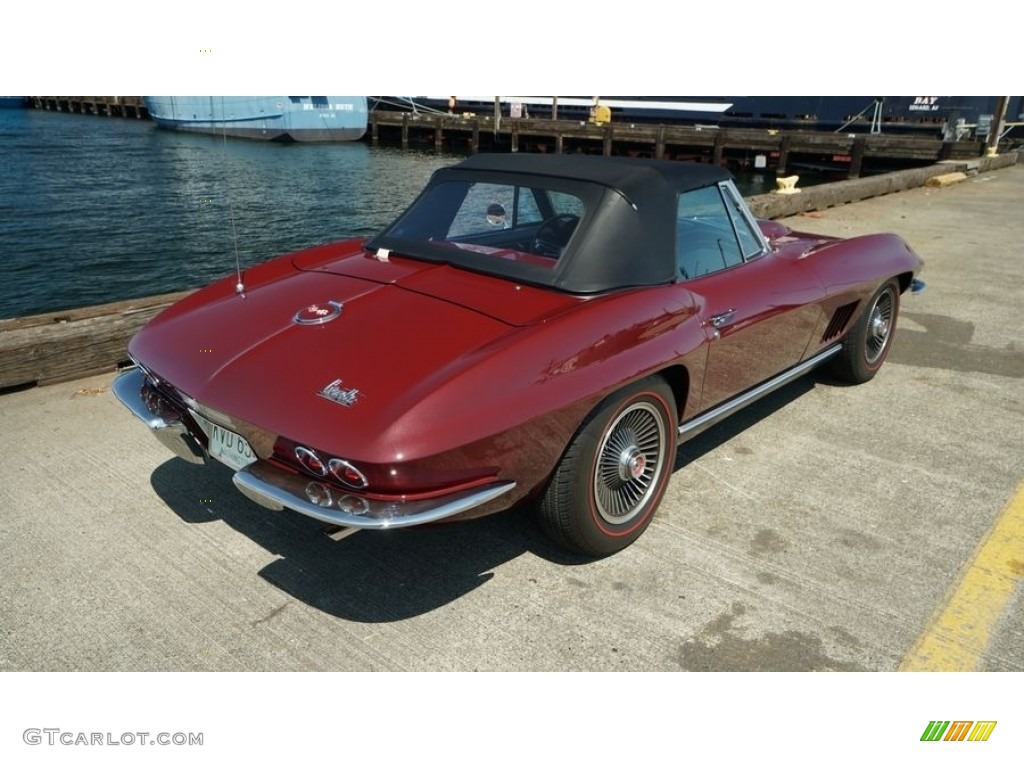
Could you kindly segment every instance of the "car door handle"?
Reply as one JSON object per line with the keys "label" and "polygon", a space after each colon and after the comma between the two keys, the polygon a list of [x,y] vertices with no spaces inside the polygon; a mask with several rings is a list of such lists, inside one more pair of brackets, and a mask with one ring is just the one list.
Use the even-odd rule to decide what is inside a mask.
{"label": "car door handle", "polygon": [[731,323],[735,317],[736,311],[735,309],[731,309],[724,312],[711,316],[708,321],[708,324],[717,329],[721,329]]}

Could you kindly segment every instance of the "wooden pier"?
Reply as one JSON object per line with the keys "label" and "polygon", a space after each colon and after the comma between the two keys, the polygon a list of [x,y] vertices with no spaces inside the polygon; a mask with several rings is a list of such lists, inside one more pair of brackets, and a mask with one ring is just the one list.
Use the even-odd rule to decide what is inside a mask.
{"label": "wooden pier", "polygon": [[859,178],[867,165],[925,165],[945,160],[964,160],[979,157],[985,148],[980,140],[944,141],[940,138],[901,134],[858,134],[685,125],[626,123],[597,124],[592,122],[525,118],[498,118],[473,114],[451,115],[376,110],[370,113],[368,134],[373,144],[397,144],[403,148],[431,146],[436,150],[580,153],[676,159],[725,165],[734,169],[765,168],[784,175],[802,167],[839,170],[849,178]]}
{"label": "wooden pier", "polygon": [[[849,179],[859,178],[867,171],[891,170],[949,160],[969,160],[984,154],[984,143],[977,139],[946,141],[938,137],[899,133],[868,134],[744,128],[695,125],[612,122],[601,124],[587,121],[500,117],[472,114],[443,114],[372,110],[366,138],[372,143],[460,152],[494,151],[603,154],[688,160],[726,166],[734,171],[765,169],[783,175],[807,169],[827,171]],[[30,96],[27,102],[35,109],[90,115],[150,119],[141,96]]]}
{"label": "wooden pier", "polygon": [[141,96],[28,96],[30,106],[35,109],[93,115],[142,119],[149,119],[148,111]]}

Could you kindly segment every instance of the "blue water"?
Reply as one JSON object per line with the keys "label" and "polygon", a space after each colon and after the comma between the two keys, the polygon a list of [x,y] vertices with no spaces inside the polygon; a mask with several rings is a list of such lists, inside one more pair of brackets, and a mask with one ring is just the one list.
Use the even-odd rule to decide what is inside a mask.
{"label": "blue water", "polygon": [[158,129],[153,122],[27,110],[0,110],[0,317],[22,316],[198,287],[235,270],[235,239],[243,268],[293,250],[342,238],[373,234],[391,222],[410,202],[436,168],[459,161],[457,156],[373,148],[361,143],[318,145],[274,144],[189,135]]}
{"label": "blue water", "polygon": [[[194,288],[235,271],[236,249],[243,268],[293,250],[349,237],[372,235],[391,222],[417,194],[435,169],[458,161],[460,156],[372,147],[362,143],[324,144],[277,144],[185,134],[158,129],[153,122],[28,110],[0,110],[0,318],[49,312]],[[771,182],[771,174],[738,180],[746,195]]]}

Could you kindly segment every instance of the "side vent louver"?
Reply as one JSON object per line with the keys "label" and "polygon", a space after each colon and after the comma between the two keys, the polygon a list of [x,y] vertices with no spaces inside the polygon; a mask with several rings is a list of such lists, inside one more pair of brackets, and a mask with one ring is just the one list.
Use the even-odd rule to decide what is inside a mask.
{"label": "side vent louver", "polygon": [[835,311],[822,337],[821,341],[826,342],[840,335],[848,324],[859,302],[855,301],[848,304],[838,307]]}

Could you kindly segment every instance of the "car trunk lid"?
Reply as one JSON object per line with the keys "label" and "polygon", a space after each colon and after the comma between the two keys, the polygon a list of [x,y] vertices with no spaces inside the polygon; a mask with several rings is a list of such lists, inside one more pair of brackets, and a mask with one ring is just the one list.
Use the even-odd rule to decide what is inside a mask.
{"label": "car trunk lid", "polygon": [[375,283],[392,285],[462,307],[513,326],[525,326],[540,322],[580,302],[580,298],[567,294],[443,264],[408,258],[393,252],[384,257],[372,252],[354,248],[340,251],[327,248],[308,251],[292,259],[296,268],[305,271],[359,279]]}
{"label": "car trunk lid", "polygon": [[[274,432],[320,445],[373,446],[380,431],[415,402],[422,388],[459,374],[460,366],[481,349],[515,331],[514,326],[450,301],[396,285],[343,276],[301,273],[250,288],[244,298],[232,292],[233,280],[194,295],[185,307],[169,310],[152,321],[130,344],[131,355],[185,395],[208,407]],[[302,319],[327,318],[322,322],[302,323]]]}

